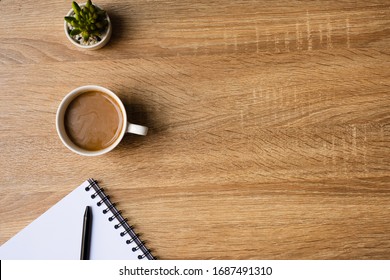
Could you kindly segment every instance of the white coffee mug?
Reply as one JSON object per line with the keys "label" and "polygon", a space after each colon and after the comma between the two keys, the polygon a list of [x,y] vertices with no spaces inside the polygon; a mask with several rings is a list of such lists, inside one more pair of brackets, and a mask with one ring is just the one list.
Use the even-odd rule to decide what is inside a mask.
{"label": "white coffee mug", "polygon": [[[67,148],[76,153],[81,155],[88,156],[96,156],[104,154],[114,149],[120,142],[125,134],[126,133],[131,133],[141,135],[147,135],[148,128],[144,126],[139,125],[130,123],[127,120],[127,116],[125,108],[122,102],[118,96],[111,91],[103,87],[94,85],[85,85],[77,88],[68,93],[61,102],[58,108],[56,116],[56,128],[59,136],[62,142]],[[121,129],[120,134],[116,140],[109,146],[100,150],[94,151],[87,150],[80,147],[73,143],[66,133],[65,124],[65,114],[66,110],[69,105],[75,98],[81,94],[90,91],[96,91],[104,93],[108,95],[114,99],[119,106],[122,114],[123,120],[123,124]]]}

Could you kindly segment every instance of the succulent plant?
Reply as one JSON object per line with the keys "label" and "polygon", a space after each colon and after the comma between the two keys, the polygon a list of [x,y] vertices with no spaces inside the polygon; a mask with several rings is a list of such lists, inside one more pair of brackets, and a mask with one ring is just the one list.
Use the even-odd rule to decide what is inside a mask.
{"label": "succulent plant", "polygon": [[71,29],[69,35],[74,36],[80,34],[86,43],[91,37],[96,37],[96,41],[100,41],[100,37],[106,29],[108,23],[105,11],[96,6],[92,4],[91,0],[88,0],[85,6],[81,7],[74,1],[72,3],[72,7],[74,14],[73,16],[66,16],[65,21],[71,25],[74,29]]}

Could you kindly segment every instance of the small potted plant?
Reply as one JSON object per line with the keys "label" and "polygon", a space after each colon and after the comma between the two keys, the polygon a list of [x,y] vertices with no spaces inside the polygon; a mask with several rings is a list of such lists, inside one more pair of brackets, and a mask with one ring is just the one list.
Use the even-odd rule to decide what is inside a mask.
{"label": "small potted plant", "polygon": [[66,35],[73,44],[83,49],[94,50],[98,49],[107,44],[111,36],[112,30],[111,22],[107,13],[102,9],[96,5],[92,4],[91,0],[89,0],[85,3],[79,5],[73,1],[72,8],[65,17],[64,26]]}

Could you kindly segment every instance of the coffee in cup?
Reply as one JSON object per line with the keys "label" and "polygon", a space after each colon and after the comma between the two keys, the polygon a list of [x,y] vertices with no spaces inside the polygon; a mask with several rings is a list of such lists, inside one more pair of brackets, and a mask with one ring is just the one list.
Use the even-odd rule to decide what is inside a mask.
{"label": "coffee in cup", "polygon": [[127,123],[127,115],[122,102],[114,93],[107,89],[97,86],[83,86],[72,91],[65,97],[58,108],[56,124],[58,133],[63,143],[71,150],[79,154],[88,156],[101,155],[111,150],[117,146],[126,132],[142,135],[147,135],[147,127],[133,124]]}

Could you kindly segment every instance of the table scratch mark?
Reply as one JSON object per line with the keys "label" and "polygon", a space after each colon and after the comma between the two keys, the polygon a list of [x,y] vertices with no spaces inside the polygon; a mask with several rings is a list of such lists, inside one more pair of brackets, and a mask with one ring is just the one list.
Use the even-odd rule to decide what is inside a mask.
{"label": "table scratch mark", "polygon": [[349,17],[347,17],[346,20],[346,29],[347,43],[346,41],[347,45],[347,48],[350,48],[350,26]]}
{"label": "table scratch mark", "polygon": [[308,49],[310,52],[312,49],[312,38],[310,22],[309,13],[310,12],[306,11],[306,21],[307,33]]}

